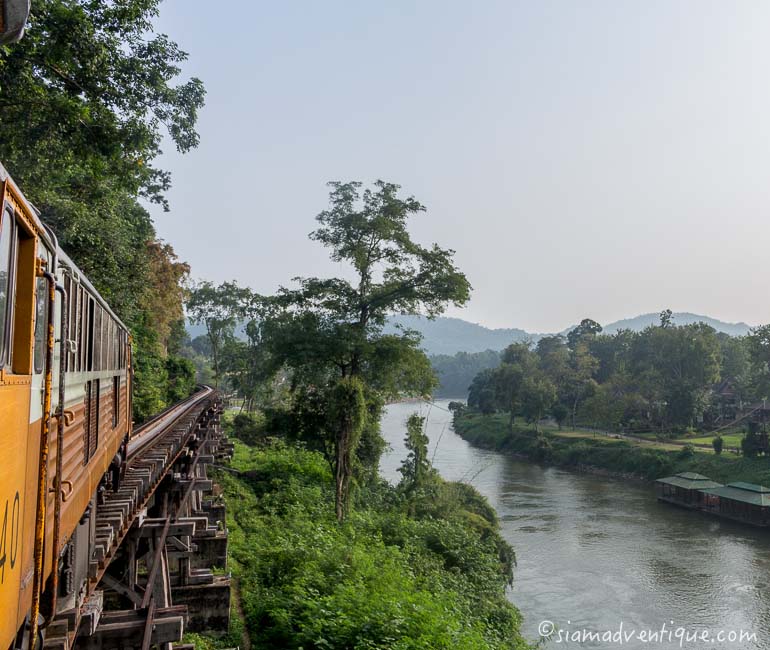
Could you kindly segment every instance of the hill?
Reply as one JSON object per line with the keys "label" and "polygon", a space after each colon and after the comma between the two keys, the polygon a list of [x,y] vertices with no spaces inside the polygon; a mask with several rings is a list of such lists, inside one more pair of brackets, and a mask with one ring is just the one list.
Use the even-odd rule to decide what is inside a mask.
{"label": "hill", "polygon": [[[546,334],[529,332],[516,328],[492,329],[457,318],[438,317],[434,322],[422,317],[398,316],[391,320],[389,328],[392,332],[397,324],[419,331],[423,336],[423,347],[429,355],[443,354],[452,355],[458,352],[482,352],[486,350],[500,351],[511,343],[526,340],[536,342]],[[703,322],[720,332],[733,336],[743,336],[749,332],[750,326],[745,323],[729,323],[707,316],[686,312],[677,312],[673,314],[674,324],[681,325]],[[659,313],[648,313],[631,318],[615,321],[604,326],[604,332],[612,334],[621,329],[640,331],[649,326],[658,324],[660,320]],[[564,335],[572,329],[574,325],[559,332]]]}
{"label": "hill", "polygon": [[386,332],[395,332],[398,326],[415,330],[423,334],[423,347],[429,355],[445,354],[452,355],[458,352],[482,352],[488,350],[502,350],[511,343],[529,339],[535,340],[542,335],[531,334],[521,329],[515,328],[492,329],[457,318],[439,317],[432,321],[423,317],[411,316],[398,316],[391,319],[386,328]]}
{"label": "hill", "polygon": [[[440,317],[432,321],[420,316],[397,316],[392,318],[386,327],[386,332],[394,332],[399,327],[414,329],[423,335],[423,347],[429,355],[453,355],[459,352],[477,353],[489,350],[500,351],[511,343],[527,340],[535,342],[547,334],[530,332],[517,328],[490,328],[458,318]],[[673,316],[674,324],[681,325],[704,322],[716,330],[734,336],[743,336],[749,332],[750,326],[743,322],[735,323],[726,322],[707,316],[686,312],[675,312]],[[659,323],[659,313],[647,313],[635,317],[616,321],[604,326],[604,332],[612,334],[621,329],[640,331],[649,326]],[[188,323],[187,329],[191,339],[206,333],[203,325],[192,325]],[[236,332],[239,337],[244,338],[243,325]],[[572,329],[574,325],[559,332],[564,335]]]}
{"label": "hill", "polygon": [[[673,322],[677,325],[685,325],[702,322],[712,327],[719,332],[723,332],[731,336],[743,336],[749,333],[750,326],[744,322],[734,323],[726,322],[706,316],[685,312],[678,312],[673,314]],[[648,313],[636,317],[617,321],[604,326],[604,332],[613,334],[622,329],[629,329],[635,331],[640,331],[649,326],[658,324],[661,316],[657,313]]]}

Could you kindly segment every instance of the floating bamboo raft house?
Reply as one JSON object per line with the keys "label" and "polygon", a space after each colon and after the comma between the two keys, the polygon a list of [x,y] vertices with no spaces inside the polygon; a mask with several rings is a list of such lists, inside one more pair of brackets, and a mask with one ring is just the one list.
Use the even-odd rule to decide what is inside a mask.
{"label": "floating bamboo raft house", "polygon": [[742,482],[736,482],[723,485],[701,474],[688,472],[656,480],[656,493],[658,500],[760,527],[770,527],[770,487]]}

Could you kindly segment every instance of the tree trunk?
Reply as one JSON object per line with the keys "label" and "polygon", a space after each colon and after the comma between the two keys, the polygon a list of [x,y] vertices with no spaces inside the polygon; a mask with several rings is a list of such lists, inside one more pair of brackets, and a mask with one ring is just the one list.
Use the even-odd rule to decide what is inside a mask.
{"label": "tree trunk", "polygon": [[337,440],[335,478],[336,487],[335,494],[335,508],[337,520],[341,523],[345,518],[348,509],[349,489],[351,472],[350,461],[350,436],[349,423],[344,421],[341,425]]}

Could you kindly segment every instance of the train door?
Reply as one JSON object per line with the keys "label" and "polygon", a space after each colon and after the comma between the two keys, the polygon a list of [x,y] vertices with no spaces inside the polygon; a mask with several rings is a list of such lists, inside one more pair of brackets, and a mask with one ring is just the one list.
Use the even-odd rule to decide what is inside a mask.
{"label": "train door", "polygon": [[33,351],[35,296],[36,237],[20,206],[10,194],[5,193],[0,204],[0,343],[0,484],[0,601],[3,605],[3,614],[0,618],[0,644],[9,644],[22,622],[30,606],[33,569],[33,535],[36,505],[38,460],[40,435],[39,418],[36,429],[31,422],[31,387],[33,371]]}

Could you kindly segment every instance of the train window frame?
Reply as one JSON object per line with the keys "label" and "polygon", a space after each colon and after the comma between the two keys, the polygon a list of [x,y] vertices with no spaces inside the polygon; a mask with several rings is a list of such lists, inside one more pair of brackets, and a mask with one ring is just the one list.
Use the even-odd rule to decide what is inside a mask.
{"label": "train window frame", "polygon": [[[14,260],[13,301],[13,325],[7,362],[12,374],[20,376],[29,376],[33,375],[34,319],[29,317],[36,309],[36,292],[37,280],[36,275],[39,238],[31,225],[23,219],[21,214],[17,212],[15,220],[15,234],[13,238],[16,249]],[[48,250],[49,260],[49,269],[51,254]]]}
{"label": "train window frame", "polygon": [[[36,277],[35,282],[34,313],[33,335],[32,374],[41,374],[45,369],[47,342],[48,293],[48,281],[43,277]],[[36,253],[37,257],[46,260],[46,268],[50,268],[52,257],[51,251],[39,239]]]}
{"label": "train window frame", "polygon": [[[63,280],[64,294],[66,298],[67,308],[66,318],[68,335],[72,330],[72,326],[71,322],[72,316],[72,308],[70,302],[70,298],[72,291],[72,280],[70,275],[66,271],[63,275]],[[69,345],[64,339],[64,333],[62,332],[61,337],[63,342],[62,345],[62,353],[64,356],[64,371],[69,373],[71,366]]]}
{"label": "train window frame", "polygon": [[89,311],[88,298],[88,294],[84,287],[81,287],[81,306],[80,317],[81,339],[80,368],[82,372],[86,372],[88,369],[88,352],[89,348],[88,331],[88,317]]}
{"label": "train window frame", "polygon": [[121,378],[118,374],[113,377],[113,392],[112,425],[113,429],[117,428],[120,421],[120,396]]}
{"label": "train window frame", "polygon": [[72,278],[71,282],[72,292],[72,297],[68,300],[70,311],[70,330],[68,334],[69,338],[74,344],[74,350],[70,349],[70,356],[72,364],[70,371],[75,372],[80,370],[79,360],[80,356],[79,342],[80,326],[80,284]]}
{"label": "train window frame", "polygon": [[[15,209],[7,202],[2,207],[2,217],[0,221],[0,246],[3,246],[2,238],[9,228],[11,229],[7,247],[8,251],[6,262],[7,279],[5,300],[0,327],[0,367],[4,369],[11,364],[10,353],[13,343],[14,304],[11,298],[15,293],[14,287],[16,264],[16,239],[15,235],[16,227]],[[0,262],[4,253],[0,249]]]}
{"label": "train window frame", "polygon": [[93,331],[94,333],[94,354],[93,371],[101,371],[103,368],[103,316],[104,318],[103,310],[99,304],[96,304],[95,309],[95,319]]}
{"label": "train window frame", "polygon": [[91,373],[94,369],[94,332],[95,310],[95,302],[89,293],[87,296],[87,305],[86,318],[87,322],[86,329],[87,346],[86,365],[85,370]]}
{"label": "train window frame", "polygon": [[84,412],[83,435],[83,466],[87,466],[98,450],[99,440],[100,410],[100,380],[97,378],[86,381],[84,389]]}

